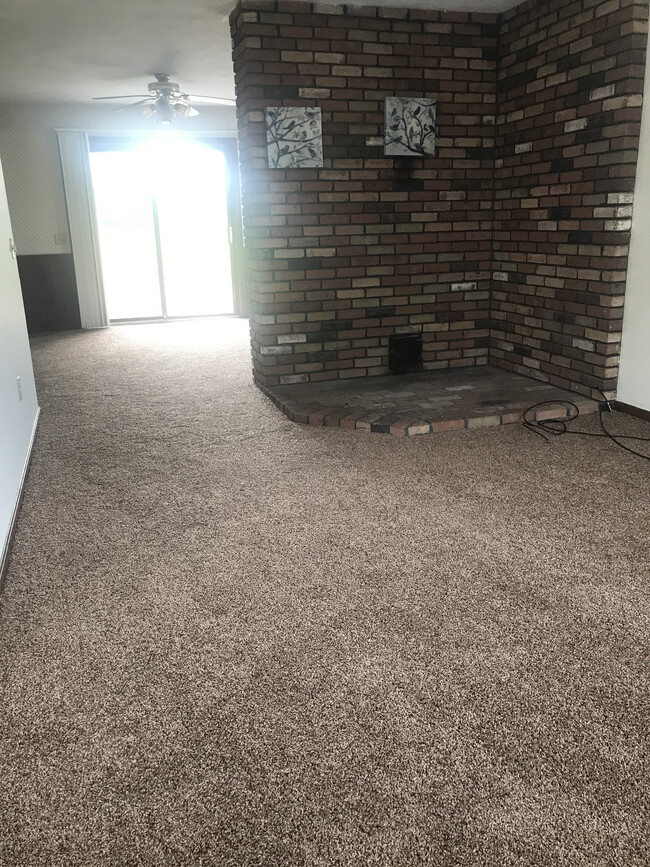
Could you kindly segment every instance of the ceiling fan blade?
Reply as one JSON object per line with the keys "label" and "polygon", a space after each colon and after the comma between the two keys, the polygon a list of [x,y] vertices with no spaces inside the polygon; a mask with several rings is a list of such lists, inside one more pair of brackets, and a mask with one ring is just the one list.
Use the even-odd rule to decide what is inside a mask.
{"label": "ceiling fan blade", "polygon": [[113,113],[122,111],[126,109],[135,108],[133,107],[139,106],[150,101],[151,97],[146,97],[143,99],[139,100],[136,102],[120,106],[112,110]]}
{"label": "ceiling fan blade", "polygon": [[186,97],[193,100],[202,101],[208,103],[224,105],[235,105],[235,99],[207,96],[198,95],[192,94],[185,94]]}
{"label": "ceiling fan blade", "polygon": [[130,98],[147,97],[151,94],[144,95],[146,94],[132,94],[130,95],[119,95],[100,97],[93,97],[93,100],[108,100]]}

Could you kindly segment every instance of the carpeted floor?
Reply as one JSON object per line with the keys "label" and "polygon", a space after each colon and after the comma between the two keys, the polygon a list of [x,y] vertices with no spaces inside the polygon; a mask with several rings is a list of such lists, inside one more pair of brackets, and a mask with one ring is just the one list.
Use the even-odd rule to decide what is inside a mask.
{"label": "carpeted floor", "polygon": [[[42,418],[8,577],[0,607],[0,864],[24,867],[103,867],[107,865],[261,865],[265,867],[507,865],[646,865],[648,861],[648,679],[649,465],[603,440],[566,436],[549,444],[516,425],[406,439],[293,425],[251,385],[245,323],[151,325],[37,338],[34,345]],[[648,424],[617,414],[607,419],[613,429],[650,434]],[[596,431],[595,416],[576,423]]]}

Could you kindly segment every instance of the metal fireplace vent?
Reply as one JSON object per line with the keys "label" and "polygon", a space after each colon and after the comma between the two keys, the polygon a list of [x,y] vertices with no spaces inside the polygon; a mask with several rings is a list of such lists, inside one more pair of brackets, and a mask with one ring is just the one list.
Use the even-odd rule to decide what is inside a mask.
{"label": "metal fireplace vent", "polygon": [[414,373],[422,370],[422,334],[394,334],[389,336],[389,369],[391,373],[400,374]]}

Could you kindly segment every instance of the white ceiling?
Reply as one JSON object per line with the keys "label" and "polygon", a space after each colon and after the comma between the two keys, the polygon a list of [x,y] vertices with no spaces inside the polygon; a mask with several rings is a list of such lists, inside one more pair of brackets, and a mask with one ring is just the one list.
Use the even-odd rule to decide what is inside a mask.
{"label": "white ceiling", "polygon": [[[146,93],[146,85],[154,72],[171,72],[186,92],[232,98],[234,94],[228,15],[236,0],[0,0],[0,101],[29,101],[86,102],[94,96]],[[485,12],[500,12],[517,4],[520,0],[376,0],[368,2],[357,0],[356,5],[377,5]]]}

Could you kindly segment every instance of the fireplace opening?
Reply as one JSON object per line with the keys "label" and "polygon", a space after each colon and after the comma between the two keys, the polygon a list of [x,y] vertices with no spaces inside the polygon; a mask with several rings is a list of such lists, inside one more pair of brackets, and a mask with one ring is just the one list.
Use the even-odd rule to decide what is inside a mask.
{"label": "fireplace opening", "polygon": [[423,370],[422,351],[422,334],[394,334],[389,336],[389,369],[392,374],[403,374],[419,372]]}

